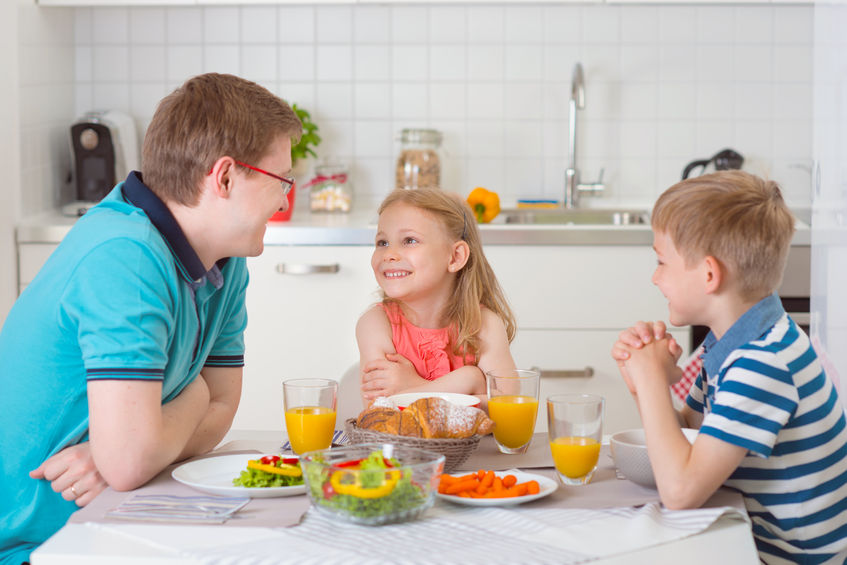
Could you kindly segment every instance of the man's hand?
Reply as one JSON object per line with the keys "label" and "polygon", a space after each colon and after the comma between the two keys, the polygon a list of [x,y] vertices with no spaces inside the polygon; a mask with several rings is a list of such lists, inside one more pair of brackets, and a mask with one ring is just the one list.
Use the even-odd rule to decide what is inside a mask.
{"label": "man's hand", "polygon": [[95,466],[88,441],[64,449],[47,459],[37,468],[29,473],[32,479],[43,479],[51,482],[51,488],[56,492],[61,493],[64,500],[73,501],[80,507],[87,505],[101,492],[108,486]]}
{"label": "man's hand", "polygon": [[411,361],[398,353],[387,353],[384,359],[379,359],[369,362],[364,366],[362,374],[362,396],[369,401],[382,396],[390,396],[428,382],[418,375]]}

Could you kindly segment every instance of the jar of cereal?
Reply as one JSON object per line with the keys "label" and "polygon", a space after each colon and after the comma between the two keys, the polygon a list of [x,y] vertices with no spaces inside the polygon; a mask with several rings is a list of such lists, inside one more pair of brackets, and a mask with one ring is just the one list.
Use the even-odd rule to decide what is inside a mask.
{"label": "jar of cereal", "polygon": [[353,195],[353,188],[350,182],[347,165],[339,162],[324,162],[315,167],[316,176],[308,184],[310,191],[310,211],[315,212],[337,212],[346,213],[351,211]]}
{"label": "jar of cereal", "polygon": [[440,156],[441,150],[442,134],[438,130],[430,129],[402,129],[400,136],[400,152],[396,166],[396,188],[414,189],[419,188],[440,188],[441,160]]}

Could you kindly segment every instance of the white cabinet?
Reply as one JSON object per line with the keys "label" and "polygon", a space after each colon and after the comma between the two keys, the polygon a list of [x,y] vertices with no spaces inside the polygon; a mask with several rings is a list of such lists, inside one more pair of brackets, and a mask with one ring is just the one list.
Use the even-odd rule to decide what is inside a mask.
{"label": "white cabinet", "polygon": [[370,265],[372,246],[266,246],[262,256],[248,259],[250,278],[247,294],[248,325],[245,334],[245,368],[241,403],[233,424],[234,429],[280,430],[284,429],[283,416],[282,383],[286,379],[310,377],[340,379],[346,370],[359,359],[355,336],[355,323],[371,303],[378,301],[377,286]]}
{"label": "white cabinet", "polygon": [[[546,406],[544,400],[550,394],[573,392],[601,394],[606,398],[606,434],[640,425],[638,411],[609,353],[619,331],[639,320],[667,319],[666,300],[651,282],[656,257],[648,246],[491,246],[486,248],[486,254],[504,290],[517,319],[518,331],[512,346],[513,357],[520,368],[539,367],[542,371],[539,415],[536,424],[536,431],[546,430]],[[688,344],[689,329],[671,332],[684,347]]]}
{"label": "white cabinet", "polygon": [[[536,429],[546,429],[546,408],[543,401],[547,395],[564,392],[594,392],[606,397],[606,432],[641,426],[637,410],[609,354],[619,331],[640,319],[666,319],[666,301],[650,281],[656,258],[648,246],[558,246],[488,245],[485,250],[518,320],[518,332],[511,349],[518,366],[542,368],[541,405]],[[248,259],[251,280],[247,292],[248,324],[245,336],[246,354],[242,400],[233,425],[235,429],[283,429],[281,381],[291,378],[312,377],[339,379],[358,359],[354,324],[365,309],[379,299],[370,264],[371,246],[268,246],[260,257]],[[687,344],[688,330],[674,332],[680,344]],[[588,366],[592,376],[576,376]]]}

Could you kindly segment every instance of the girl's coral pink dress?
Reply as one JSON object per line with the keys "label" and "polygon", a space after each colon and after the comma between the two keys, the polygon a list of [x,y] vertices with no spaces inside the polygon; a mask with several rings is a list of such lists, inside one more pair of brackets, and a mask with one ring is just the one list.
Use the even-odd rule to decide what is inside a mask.
{"label": "girl's coral pink dress", "polygon": [[389,320],[392,330],[392,340],[397,353],[404,356],[412,362],[418,374],[428,380],[434,380],[450,372],[469,364],[460,356],[452,353],[452,344],[449,337],[450,327],[433,329],[417,327],[408,321],[402,313],[399,304],[391,302],[387,304],[381,304]]}

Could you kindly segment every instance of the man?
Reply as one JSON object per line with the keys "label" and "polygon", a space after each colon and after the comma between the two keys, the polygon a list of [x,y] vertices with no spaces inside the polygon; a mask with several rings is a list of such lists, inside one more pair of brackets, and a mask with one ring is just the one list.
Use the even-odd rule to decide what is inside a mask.
{"label": "man", "polygon": [[79,220],[13,307],[0,334],[0,471],[0,563],[26,563],[30,552],[61,527],[76,508],[86,504],[108,485],[118,490],[136,489],[173,462],[211,450],[228,430],[240,399],[246,317],[244,298],[248,277],[244,257],[261,254],[266,222],[275,211],[287,208],[292,139],[299,137],[302,125],[287,104],[258,85],[231,75],[209,74],[192,78],[161,102],[144,137],[141,174],[136,171]]}

